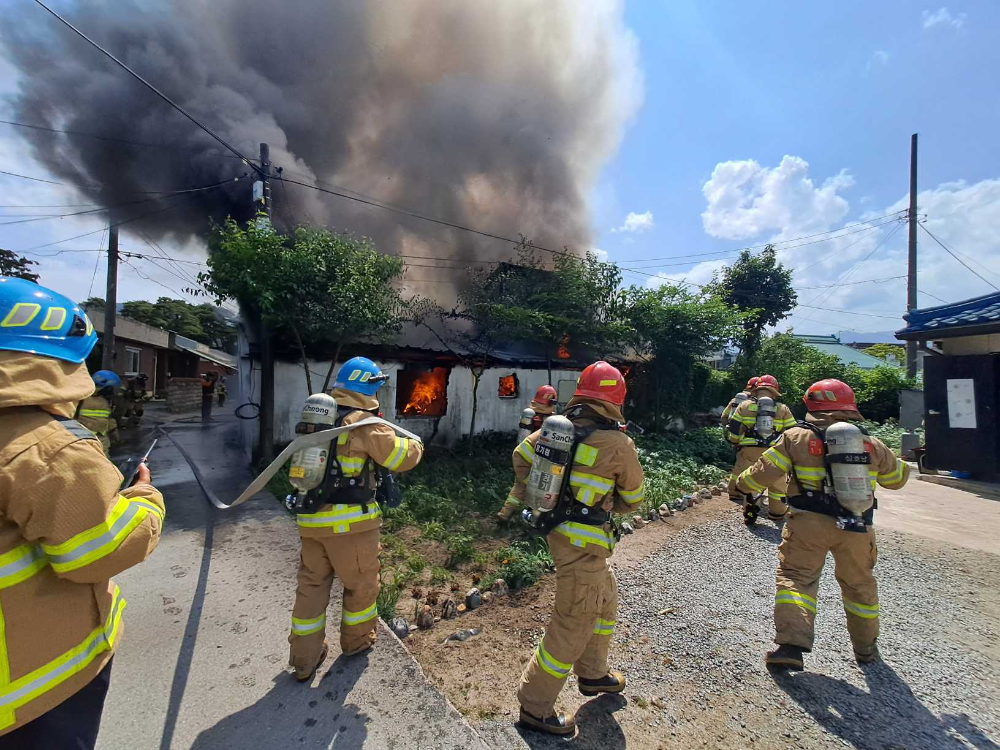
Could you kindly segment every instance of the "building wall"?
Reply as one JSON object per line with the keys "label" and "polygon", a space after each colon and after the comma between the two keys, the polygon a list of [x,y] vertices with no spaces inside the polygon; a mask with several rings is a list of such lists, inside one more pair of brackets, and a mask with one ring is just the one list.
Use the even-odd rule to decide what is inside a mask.
{"label": "building wall", "polygon": [[941,339],[942,348],[945,355],[967,355],[996,353],[1000,352],[1000,334],[987,334],[983,335],[949,338]]}
{"label": "building wall", "polygon": [[[427,439],[434,435],[434,443],[452,445],[461,441],[469,430],[472,407],[472,374],[467,368],[455,366],[448,377],[446,414],[440,418],[408,417],[398,418],[395,409],[397,371],[405,367],[400,363],[381,361],[378,366],[391,378],[377,393],[385,418]],[[530,401],[538,387],[549,382],[547,369],[491,368],[483,374],[478,392],[476,434],[491,431],[516,432],[521,413]],[[279,445],[289,442],[295,437],[294,428],[300,417],[302,406],[308,394],[304,370],[301,364],[277,362],[275,366],[275,440]],[[253,360],[241,356],[239,377],[229,380],[230,391],[236,391],[237,379],[241,391],[239,404],[250,400],[259,403],[260,374],[259,362],[253,362],[252,379],[247,365]],[[497,394],[500,376],[517,374],[520,395],[514,399],[500,399]],[[258,420],[244,420],[243,425],[244,450],[248,456],[257,445]],[[310,361],[314,389],[318,392],[321,387],[330,362]],[[560,380],[577,381],[579,371],[553,369],[552,378],[557,388]]]}

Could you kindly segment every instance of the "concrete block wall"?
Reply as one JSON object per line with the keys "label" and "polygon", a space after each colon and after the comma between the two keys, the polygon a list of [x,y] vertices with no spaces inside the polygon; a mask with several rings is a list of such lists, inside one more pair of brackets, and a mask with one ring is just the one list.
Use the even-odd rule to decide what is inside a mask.
{"label": "concrete block wall", "polygon": [[167,388],[167,410],[172,413],[179,413],[200,410],[202,398],[201,378],[175,378],[170,379]]}

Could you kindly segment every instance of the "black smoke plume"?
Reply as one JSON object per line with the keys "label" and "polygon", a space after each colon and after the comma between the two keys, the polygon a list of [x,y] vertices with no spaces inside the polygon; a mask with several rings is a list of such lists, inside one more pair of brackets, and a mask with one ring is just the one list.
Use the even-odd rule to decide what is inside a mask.
{"label": "black smoke plume", "polygon": [[[256,157],[259,142],[269,142],[273,161],[286,177],[312,184],[316,180],[413,211],[507,236],[525,235],[546,246],[586,249],[590,237],[588,197],[602,165],[616,149],[624,126],[639,104],[642,89],[634,40],[623,24],[621,0],[367,0],[160,0],[84,0],[64,10],[68,19],[248,156]],[[7,10],[0,34],[7,58],[22,74],[19,90],[7,102],[16,121],[150,144],[143,146],[28,130],[22,133],[37,161],[107,207],[130,203],[153,191],[197,187],[249,172],[247,166],[32,2]],[[509,245],[317,193],[304,187],[274,182],[273,192],[277,224],[315,223],[370,236],[383,252],[461,259],[509,257]],[[146,232],[183,243],[205,235],[209,219],[249,218],[251,178],[225,188],[123,208],[124,219],[173,206],[134,223]]]}

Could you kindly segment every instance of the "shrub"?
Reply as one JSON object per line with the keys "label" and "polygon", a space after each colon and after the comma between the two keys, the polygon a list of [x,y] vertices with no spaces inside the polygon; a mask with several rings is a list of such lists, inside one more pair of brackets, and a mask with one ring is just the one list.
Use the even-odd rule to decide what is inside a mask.
{"label": "shrub", "polygon": [[462,563],[472,559],[476,551],[473,541],[473,537],[465,534],[450,535],[446,540],[446,545],[449,557],[446,562],[446,567],[452,568]]}
{"label": "shrub", "polygon": [[376,603],[377,610],[379,617],[387,623],[396,616],[396,608],[400,595],[401,585],[397,584],[396,580],[386,580],[388,577],[384,571],[380,576],[380,588],[377,596]]}
{"label": "shrub", "polygon": [[533,542],[519,541],[497,551],[494,557],[499,564],[493,574],[482,581],[482,586],[489,588],[497,578],[502,578],[513,591],[535,584],[548,568],[554,564],[546,543],[543,538],[536,538]]}

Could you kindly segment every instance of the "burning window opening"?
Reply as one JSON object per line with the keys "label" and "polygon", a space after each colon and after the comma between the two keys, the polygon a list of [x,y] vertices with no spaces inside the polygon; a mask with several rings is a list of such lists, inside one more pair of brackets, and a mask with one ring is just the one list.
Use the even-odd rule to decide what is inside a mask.
{"label": "burning window opening", "polygon": [[557,358],[562,359],[570,359],[571,355],[567,345],[569,343],[569,339],[568,335],[564,335],[559,344],[557,350]]}
{"label": "burning window opening", "polygon": [[398,417],[441,417],[447,412],[447,382],[450,369],[443,367],[435,367],[429,370],[402,370],[397,373],[396,412]]}
{"label": "burning window opening", "polygon": [[512,374],[499,377],[498,393],[498,397],[502,399],[511,399],[519,397],[519,384],[516,374]]}

